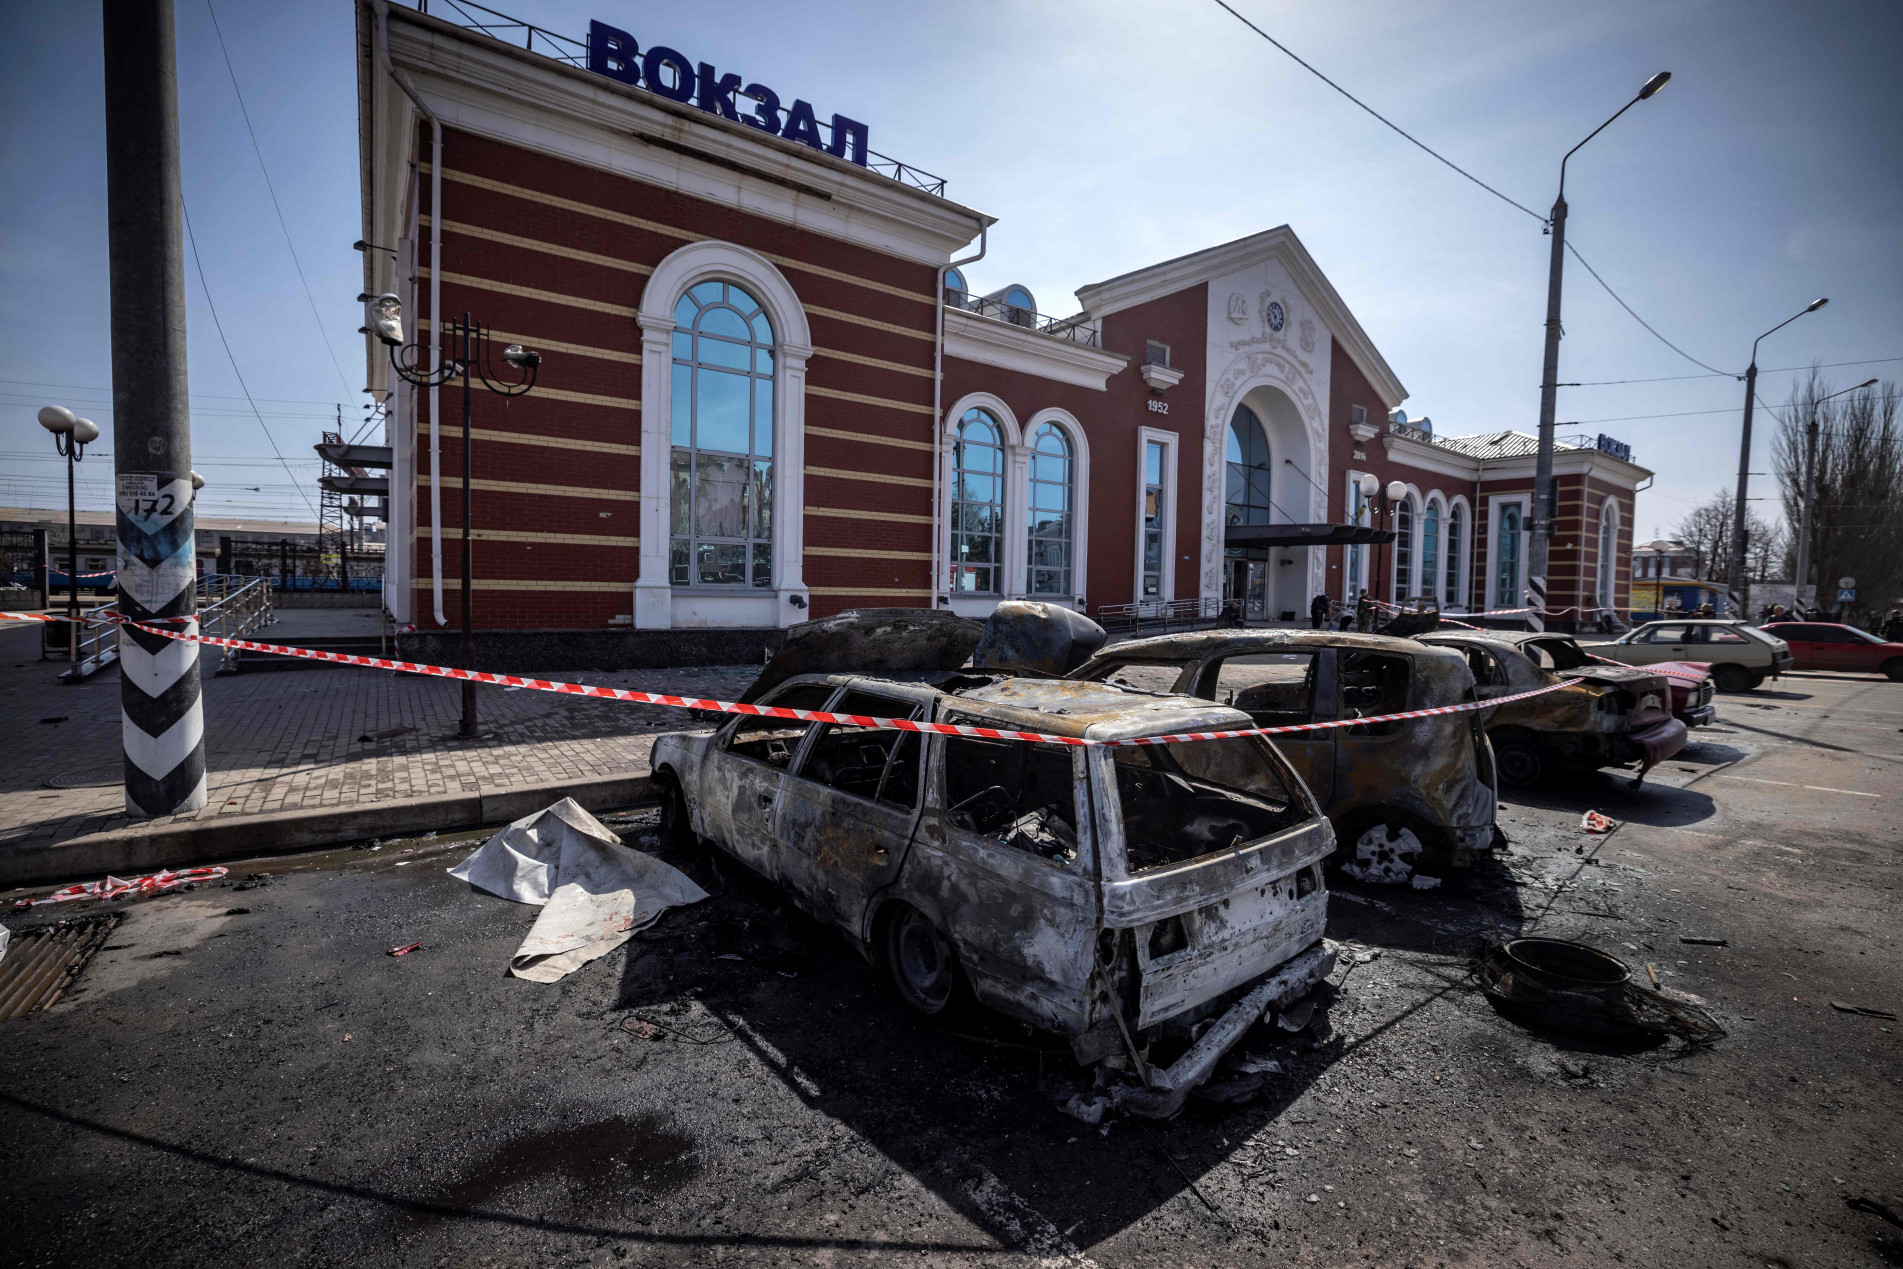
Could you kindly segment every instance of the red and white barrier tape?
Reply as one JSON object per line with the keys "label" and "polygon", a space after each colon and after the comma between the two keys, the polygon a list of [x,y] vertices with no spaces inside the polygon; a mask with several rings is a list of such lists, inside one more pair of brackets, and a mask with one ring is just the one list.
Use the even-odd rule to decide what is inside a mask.
{"label": "red and white barrier tape", "polygon": [[69,885],[36,900],[17,900],[13,906],[17,909],[45,904],[87,899],[111,899],[164,893],[185,885],[209,882],[227,875],[228,869],[219,865],[175,871],[164,870],[127,881],[110,876],[98,881]]}
{"label": "red and white barrier tape", "polygon": [[[123,621],[169,639],[349,665],[634,703],[656,704],[688,709],[987,739],[1000,739],[1079,746],[1139,746],[1296,733],[1414,719],[1486,709],[1570,686],[1565,682],[1490,700],[1381,715],[1302,724],[1212,732],[1185,733],[1108,741],[960,724],[930,723],[713,700],[544,680],[203,635],[181,634]],[[50,619],[39,614],[0,612],[0,618]]]}

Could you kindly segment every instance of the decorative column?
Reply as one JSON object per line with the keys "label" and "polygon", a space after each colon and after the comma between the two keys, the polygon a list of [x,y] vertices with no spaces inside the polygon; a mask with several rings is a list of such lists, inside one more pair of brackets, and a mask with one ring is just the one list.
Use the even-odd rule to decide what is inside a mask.
{"label": "decorative column", "polygon": [[645,629],[671,628],[672,587],[668,572],[670,528],[671,386],[673,321],[669,318],[643,316],[638,319],[642,330],[642,369],[640,483],[637,523],[639,560],[634,592],[634,627]]}
{"label": "decorative column", "polygon": [[808,360],[813,352],[812,347],[783,343],[778,347],[779,369],[775,385],[775,429],[773,555],[776,603],[775,623],[782,627],[809,620],[810,612],[803,576],[804,474],[804,395]]}
{"label": "decorative column", "polygon": [[1028,593],[1029,495],[1029,463],[1032,450],[1029,445],[1007,443],[1004,497],[1004,531],[1000,547],[1004,554],[1001,586],[1002,598],[1017,598]]}

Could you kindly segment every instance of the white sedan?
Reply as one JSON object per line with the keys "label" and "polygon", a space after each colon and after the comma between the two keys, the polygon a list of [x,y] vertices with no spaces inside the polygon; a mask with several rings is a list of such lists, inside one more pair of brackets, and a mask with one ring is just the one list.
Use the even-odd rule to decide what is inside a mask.
{"label": "white sedan", "polygon": [[1631,665],[1647,665],[1671,661],[1710,662],[1714,685],[1720,692],[1737,693],[1755,690],[1767,677],[1774,678],[1793,667],[1793,658],[1787,642],[1741,621],[1705,618],[1654,621],[1638,627],[1611,643],[1579,643],[1583,651]]}

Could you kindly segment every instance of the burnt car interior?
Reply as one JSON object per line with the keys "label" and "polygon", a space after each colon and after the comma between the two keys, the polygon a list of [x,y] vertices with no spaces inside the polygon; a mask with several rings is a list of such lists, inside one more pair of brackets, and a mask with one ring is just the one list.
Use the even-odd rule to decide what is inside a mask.
{"label": "burnt car interior", "polygon": [[1318,659],[1315,653],[1267,653],[1235,655],[1205,665],[1191,691],[1194,695],[1245,711],[1260,726],[1290,725],[1309,722],[1314,718]]}
{"label": "burnt car interior", "polygon": [[944,742],[946,817],[953,825],[1054,863],[1067,865],[1076,859],[1078,838],[1075,811],[1072,753],[1069,746],[951,737]]}
{"label": "burnt car interior", "polygon": [[[1412,676],[1410,663],[1405,658],[1344,649],[1340,659],[1342,717],[1360,717],[1396,713],[1407,709],[1409,683]],[[1348,734],[1356,736],[1383,736],[1398,733],[1402,725],[1399,720],[1351,727]]]}
{"label": "burnt car interior", "polygon": [[1301,824],[1310,813],[1284,782],[1277,765],[1252,737],[1178,744],[1119,747],[1113,753],[1124,832],[1126,860],[1132,874],[1186,862],[1219,850],[1234,849]]}
{"label": "burnt car interior", "polygon": [[[729,734],[726,743],[727,751],[757,761],[783,771],[787,769],[802,739],[813,724],[789,719],[742,716]],[[834,689],[824,684],[799,684],[788,689],[771,701],[774,706],[797,709],[823,710]]]}
{"label": "burnt car interior", "polygon": [[[827,723],[816,737],[799,774],[849,795],[906,810],[916,808],[918,798],[921,738],[918,733]],[[916,718],[921,709],[912,703],[858,691],[848,691],[833,712],[875,717]]]}

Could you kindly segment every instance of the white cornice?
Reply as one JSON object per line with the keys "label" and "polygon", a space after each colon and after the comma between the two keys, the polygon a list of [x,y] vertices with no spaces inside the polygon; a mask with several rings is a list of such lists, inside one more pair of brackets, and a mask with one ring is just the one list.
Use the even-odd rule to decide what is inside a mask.
{"label": "white cornice", "polygon": [[[995,218],[881,176],[841,159],[465,30],[442,20],[392,5],[389,22],[390,54],[448,126],[462,127],[500,140],[694,195],[923,263],[941,264]],[[360,73],[381,74],[365,60],[360,60]]]}
{"label": "white cornice", "polygon": [[1184,376],[1183,370],[1146,363],[1139,366],[1139,372],[1145,383],[1154,391],[1162,392],[1178,384]]}
{"label": "white cornice", "polygon": [[1082,307],[1096,319],[1179,291],[1275,258],[1282,262],[1308,299],[1316,305],[1325,324],[1360,368],[1388,410],[1400,405],[1409,394],[1290,227],[1283,226],[1080,288],[1076,293]]}
{"label": "white cornice", "polygon": [[[1486,458],[1464,455],[1390,432],[1380,438],[1391,462],[1472,480],[1532,479],[1536,472],[1535,459],[1529,455],[1506,458]],[[1555,474],[1596,476],[1622,488],[1632,489],[1654,473],[1647,469],[1596,450],[1560,449],[1554,453]]]}
{"label": "white cornice", "polygon": [[1456,454],[1391,432],[1382,434],[1381,440],[1390,461],[1410,467],[1454,477],[1471,482],[1479,477],[1482,469],[1481,461]]}
{"label": "white cornice", "polygon": [[1021,372],[1099,391],[1106,390],[1108,378],[1127,367],[1129,358],[1002,322],[949,308],[945,310],[945,356]]}

